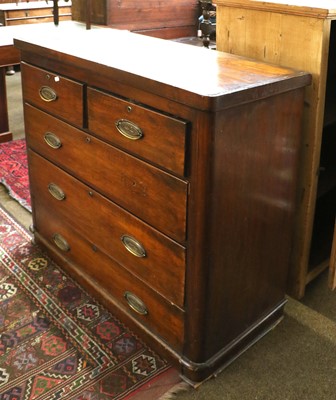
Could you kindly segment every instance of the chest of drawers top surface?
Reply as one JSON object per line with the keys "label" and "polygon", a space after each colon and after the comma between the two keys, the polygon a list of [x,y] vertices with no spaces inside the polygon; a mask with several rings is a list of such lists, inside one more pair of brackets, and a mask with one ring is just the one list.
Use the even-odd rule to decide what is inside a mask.
{"label": "chest of drawers top surface", "polygon": [[[199,109],[216,109],[265,97],[297,87],[305,86],[310,79],[305,72],[285,68],[215,51],[210,52],[201,48],[124,31],[106,28],[89,30],[71,29],[71,25],[67,25],[68,29],[53,30],[44,36],[31,34],[28,39],[18,34],[14,41],[16,47],[41,57],[58,58],[62,55],[62,60],[77,68],[77,72],[81,70],[94,72],[96,77],[131,85],[136,88],[174,100]],[[90,75],[87,83],[95,86],[94,76]],[[78,45],[85,42],[85,46]],[[113,90],[113,83],[109,89]]]}

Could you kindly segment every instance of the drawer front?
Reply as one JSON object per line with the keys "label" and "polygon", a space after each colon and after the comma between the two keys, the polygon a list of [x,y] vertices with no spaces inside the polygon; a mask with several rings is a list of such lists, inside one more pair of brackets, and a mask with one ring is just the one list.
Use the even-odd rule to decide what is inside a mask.
{"label": "drawer front", "polygon": [[[49,16],[45,16],[41,17],[35,16],[37,17],[27,17],[19,18],[7,19],[6,21],[6,25],[10,26],[28,24],[44,23],[49,22],[53,22],[53,16],[51,15]],[[59,15],[59,21],[68,21],[72,19],[71,14],[68,14],[64,15]]]}
{"label": "drawer front", "polygon": [[50,17],[43,17],[42,19],[35,17],[36,18],[30,17],[29,18],[25,18],[15,19],[17,18],[11,19],[7,19],[6,24],[9,26],[13,26],[27,24],[34,24],[48,22],[52,22],[54,18]]}
{"label": "drawer front", "polygon": [[176,173],[180,175],[184,175],[185,167],[185,151],[186,143],[187,123],[185,122],[126,101],[90,88],[88,88],[88,122],[90,131],[112,143],[152,162]]}
{"label": "drawer front", "polygon": [[25,63],[21,63],[21,68],[23,87],[23,95],[24,101],[35,105],[42,109],[67,121],[82,128],[83,124],[83,84],[71,80]]}
{"label": "drawer front", "polygon": [[[184,334],[184,312],[165,301],[162,297],[145,285],[133,275],[119,265],[94,246],[94,244],[77,235],[70,226],[51,215],[48,210],[41,209],[37,214],[35,222],[37,233],[50,243],[50,247],[57,251],[70,262],[80,267],[81,271],[86,274],[111,296],[125,312],[129,314],[155,334],[160,336],[180,352],[182,347]],[[128,295],[128,302],[125,296]]]}
{"label": "drawer front", "polygon": [[[25,108],[26,118],[26,133],[29,146],[46,157],[108,197],[116,203],[177,241],[181,242],[185,241],[186,227],[186,215],[188,183],[123,152],[82,131],[71,126],[31,106],[26,104]],[[45,137],[52,136],[53,140],[57,137],[58,148],[54,148],[47,144]]]}
{"label": "drawer front", "polygon": [[52,9],[44,8],[40,8],[42,9],[27,9],[9,10],[7,13],[9,18],[20,18],[39,17],[43,17],[45,16],[52,17]]}
{"label": "drawer front", "polygon": [[[52,22],[53,18],[53,8],[51,7],[48,8],[44,7],[42,8],[36,8],[18,9],[16,10],[14,9],[6,11],[7,15],[7,18],[12,19],[23,19],[30,18],[38,20],[42,18],[49,18]],[[59,7],[59,17],[64,16],[71,16],[71,7]]]}
{"label": "drawer front", "polygon": [[183,308],[184,296],[185,268],[185,248],[125,211],[92,189],[35,153],[29,150],[30,185],[33,195],[33,201],[35,210],[48,209],[60,220],[69,220],[73,229],[118,262],[172,302]]}

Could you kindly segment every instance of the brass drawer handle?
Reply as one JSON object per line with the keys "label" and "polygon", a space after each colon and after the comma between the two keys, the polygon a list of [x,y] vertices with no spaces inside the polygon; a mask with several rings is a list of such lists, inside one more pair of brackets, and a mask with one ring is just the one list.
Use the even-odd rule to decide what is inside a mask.
{"label": "brass drawer handle", "polygon": [[143,137],[143,133],[140,127],[137,126],[137,125],[130,121],[123,119],[119,119],[115,124],[117,129],[121,135],[122,134],[125,137],[132,140],[138,140],[142,138]]}
{"label": "brass drawer handle", "polygon": [[61,250],[65,252],[69,251],[70,250],[70,246],[64,237],[58,233],[55,233],[53,236],[53,240],[56,246]]}
{"label": "brass drawer handle", "polygon": [[39,93],[40,97],[43,101],[48,102],[56,101],[57,97],[57,94],[55,90],[48,86],[43,86],[39,89]]}
{"label": "brass drawer handle", "polygon": [[44,139],[47,144],[52,148],[54,149],[58,149],[62,146],[62,142],[61,141],[57,136],[57,135],[51,132],[46,132],[44,136]]}
{"label": "brass drawer handle", "polygon": [[124,294],[124,296],[130,308],[136,312],[141,315],[146,315],[148,314],[148,310],[145,304],[141,299],[131,292],[127,291]]}
{"label": "brass drawer handle", "polygon": [[142,244],[136,239],[128,235],[121,235],[121,240],[126,249],[132,254],[137,257],[142,258],[146,257],[146,251]]}
{"label": "brass drawer handle", "polygon": [[65,199],[65,194],[61,188],[55,184],[54,183],[50,183],[48,186],[49,193],[57,200],[61,201]]}

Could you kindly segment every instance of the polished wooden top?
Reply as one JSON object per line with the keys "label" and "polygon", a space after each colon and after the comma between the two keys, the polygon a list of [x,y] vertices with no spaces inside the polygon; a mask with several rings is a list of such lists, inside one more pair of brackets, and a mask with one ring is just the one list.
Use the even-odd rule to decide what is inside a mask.
{"label": "polished wooden top", "polygon": [[256,0],[216,0],[217,6],[234,7],[253,9],[264,11],[270,11],[289,14],[307,16],[325,19],[325,18],[334,19],[336,18],[336,4],[335,0],[276,0],[272,1]]}
{"label": "polished wooden top", "polygon": [[306,85],[311,79],[305,72],[290,69],[208,49],[142,35],[123,30],[103,28],[99,29],[87,30],[76,29],[72,31],[54,29],[46,35],[16,35],[15,44],[20,50],[27,51],[41,57],[60,59],[60,52],[62,60],[79,68],[85,69],[125,84],[131,83],[139,89],[161,95],[163,90],[165,97],[204,109],[223,107],[234,98],[236,102],[246,102]]}

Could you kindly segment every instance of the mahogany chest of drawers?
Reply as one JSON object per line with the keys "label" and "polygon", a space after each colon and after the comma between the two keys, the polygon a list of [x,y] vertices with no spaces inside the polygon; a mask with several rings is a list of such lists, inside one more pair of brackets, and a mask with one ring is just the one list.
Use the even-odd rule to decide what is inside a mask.
{"label": "mahogany chest of drawers", "polygon": [[[311,80],[307,74],[226,54],[112,29],[83,31],[79,37],[69,35],[44,38],[16,39],[14,44],[21,50],[23,91],[35,238],[62,266],[148,343],[178,367],[188,381],[202,381],[229,363],[282,319],[296,195],[296,185],[304,88]],[[77,45],[77,39],[86,42],[85,50]]]}

